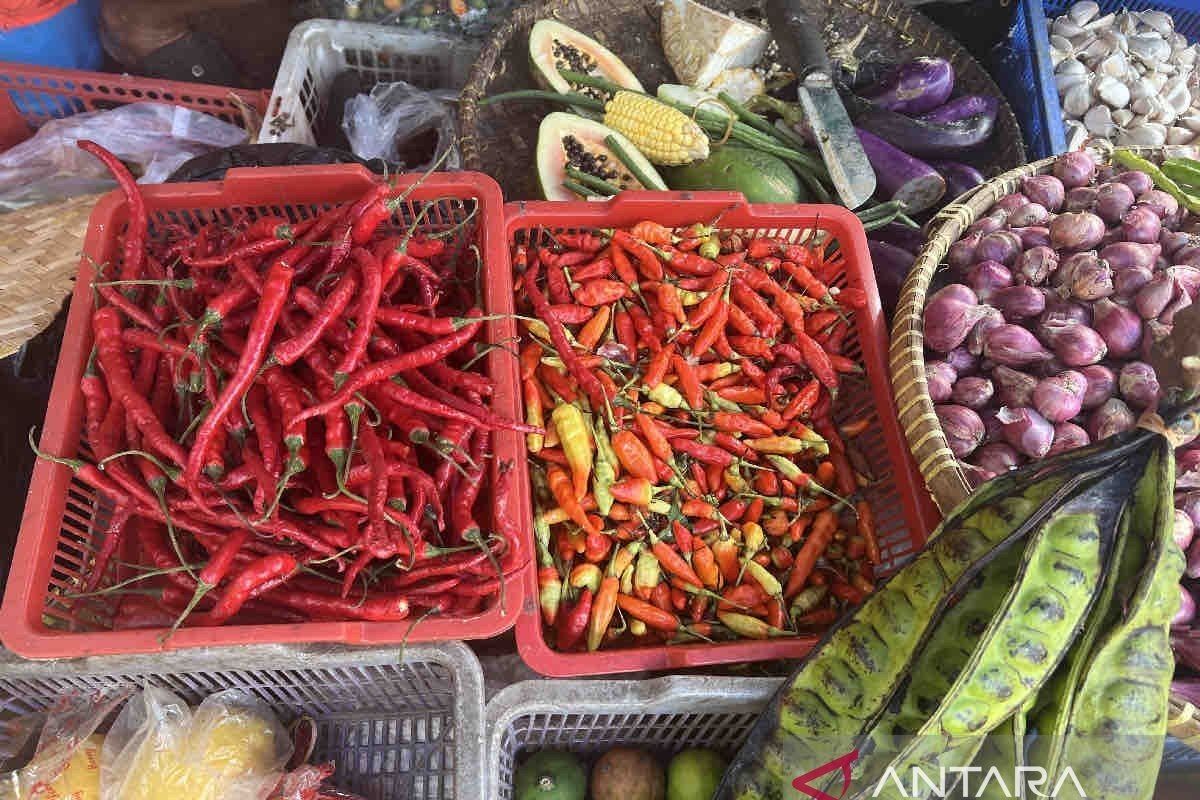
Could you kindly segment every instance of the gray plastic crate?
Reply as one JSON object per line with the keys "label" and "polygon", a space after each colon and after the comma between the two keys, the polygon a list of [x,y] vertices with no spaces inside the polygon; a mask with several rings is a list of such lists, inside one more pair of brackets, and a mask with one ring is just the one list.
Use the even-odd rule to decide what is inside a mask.
{"label": "gray plastic crate", "polygon": [[335,20],[315,19],[298,24],[290,34],[258,139],[259,143],[278,142],[316,144],[315,132],[322,115],[326,113],[333,80],[346,69],[357,73],[368,87],[376,83],[403,81],[425,89],[460,90],[480,49],[480,44],[440,34],[407,30],[391,26]]}
{"label": "gray plastic crate", "polygon": [[23,661],[8,653],[0,658],[0,716],[41,711],[66,692],[126,684],[161,686],[195,704],[207,695],[226,689],[240,689],[268,704],[285,724],[302,713],[317,721],[318,738],[313,761],[335,761],[337,769],[333,784],[371,800],[479,800],[483,795],[478,765],[483,762],[482,733],[483,697],[482,671],[473,653],[461,642],[396,648],[299,647],[274,645],[200,649],[139,656],[121,656],[49,661]]}
{"label": "gray plastic crate", "polygon": [[[487,800],[512,800],[515,767],[526,754],[543,749],[560,749],[594,757],[616,746],[633,746],[647,749],[664,758],[689,747],[708,747],[733,757],[780,683],[781,679],[716,677],[669,677],[646,681],[574,681],[534,680],[515,684],[496,694],[486,707]],[[1164,774],[1200,776],[1200,754],[1169,736],[1163,758]]]}
{"label": "gray plastic crate", "polygon": [[525,753],[553,747],[595,757],[618,745],[643,747],[665,756],[689,747],[708,747],[732,756],[744,740],[765,705],[781,682],[776,678],[668,677],[647,681],[569,681],[543,680],[522,682],[502,690],[486,705],[488,770],[486,781],[488,800],[512,800],[513,776],[518,759]]}

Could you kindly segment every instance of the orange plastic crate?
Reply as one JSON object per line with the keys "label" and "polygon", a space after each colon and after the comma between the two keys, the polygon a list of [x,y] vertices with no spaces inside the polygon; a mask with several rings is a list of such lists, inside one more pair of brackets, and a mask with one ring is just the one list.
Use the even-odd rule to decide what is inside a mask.
{"label": "orange plastic crate", "polygon": [[[867,416],[872,425],[855,440],[874,470],[875,483],[865,492],[875,511],[885,573],[892,571],[921,548],[938,519],[900,431],[897,412],[891,393],[886,357],[888,337],[863,228],[854,214],[842,207],[827,205],[782,205],[748,204],[740,194],[719,192],[625,192],[606,202],[517,202],[506,205],[506,235],[509,247],[518,242],[548,242],[553,234],[626,226],[648,219],[673,227],[712,222],[719,230],[776,237],[796,243],[815,229],[831,235],[845,255],[845,270],[834,285],[860,287],[868,294],[868,308],[855,314],[856,332],[846,352],[866,367],[861,381],[846,380],[834,413],[839,423]],[[672,670],[716,664],[800,658],[817,643],[819,636],[603,650],[591,653],[560,653],[548,644],[537,604],[537,569],[534,561],[527,570],[527,601],[516,628],[519,652],[529,666],[547,676],[569,677],[649,670]]]}
{"label": "orange plastic crate", "polygon": [[[513,626],[524,595],[531,540],[520,539],[508,555],[504,600],[471,617],[432,616],[417,623],[336,622],[181,629],[163,641],[164,630],[111,631],[108,626],[117,601],[112,597],[68,598],[97,549],[110,504],[74,479],[69,468],[43,459],[36,465],[0,616],[0,639],[7,648],[26,658],[53,658],[132,653],[198,646],[267,643],[333,642],[367,644],[477,639],[496,635]],[[222,182],[162,185],[143,188],[154,236],[154,227],[168,224],[195,227],[212,220],[227,220],[233,210],[303,219],[332,205],[356,201],[377,178],[357,165],[232,170]],[[91,325],[93,264],[112,263],[118,256],[118,235],[127,223],[128,210],[123,195],[113,191],[99,202],[91,219],[40,444],[42,450],[59,456],[88,458],[90,451],[81,434],[84,405],[79,385],[92,345]],[[512,305],[512,285],[503,233],[503,205],[499,186],[486,175],[464,172],[432,175],[412,191],[397,216],[407,226],[428,201],[435,201],[417,231],[446,231],[475,213],[450,242],[457,249],[477,245],[483,257],[486,313],[501,313]],[[486,369],[497,385],[492,404],[497,413],[515,419],[520,412],[516,361],[498,346],[488,356]],[[495,465],[508,460],[524,463],[524,438],[512,432],[495,431],[493,469],[487,492],[495,483]],[[485,333],[487,342],[509,341],[517,334],[513,319],[489,320]],[[527,483],[517,482],[514,506],[530,520]],[[102,588],[129,576],[114,567],[105,576]],[[400,186],[416,183],[418,176],[400,177]]]}
{"label": "orange plastic crate", "polygon": [[261,115],[266,110],[269,92],[237,89],[124,75],[90,72],[0,61],[0,152],[28,138],[47,121],[87,111],[104,110],[139,101],[150,101],[174,104],[212,115],[235,125],[243,125],[242,104]]}

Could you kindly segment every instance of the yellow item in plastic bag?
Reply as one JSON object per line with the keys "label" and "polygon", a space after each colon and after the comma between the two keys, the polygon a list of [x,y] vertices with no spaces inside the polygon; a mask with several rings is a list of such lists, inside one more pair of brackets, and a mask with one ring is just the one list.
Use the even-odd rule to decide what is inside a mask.
{"label": "yellow item in plastic bag", "polygon": [[104,750],[103,800],[261,800],[278,781],[292,747],[285,732],[269,710],[246,703],[235,693],[223,693],[209,697],[192,714],[183,701],[162,690],[150,689],[130,702],[114,727]]}
{"label": "yellow item in plastic bag", "polygon": [[85,739],[73,753],[62,772],[46,786],[35,787],[35,796],[40,800],[100,800],[100,755],[104,737],[98,734],[93,734]]}

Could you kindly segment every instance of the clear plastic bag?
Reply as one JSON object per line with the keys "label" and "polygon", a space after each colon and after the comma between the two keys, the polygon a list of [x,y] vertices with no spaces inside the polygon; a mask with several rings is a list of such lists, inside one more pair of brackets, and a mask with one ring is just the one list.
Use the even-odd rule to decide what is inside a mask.
{"label": "clear plastic bag", "polygon": [[[0,781],[0,800],[53,800],[57,798],[70,798],[74,800],[100,800],[100,752],[104,738],[96,732],[110,714],[133,693],[132,687],[113,687],[88,693],[82,692],[60,696],[54,706],[42,713],[19,716],[4,720],[0,727],[0,757],[6,770],[23,763],[21,767],[3,775]],[[29,744],[40,730],[33,753],[29,753]]]}
{"label": "clear plastic bag", "polygon": [[293,748],[289,737],[272,712],[256,700],[235,689],[209,696],[193,712],[184,700],[163,689],[147,688],[127,703],[105,738],[101,759],[101,800],[265,800],[278,783]]}
{"label": "clear plastic bag", "polygon": [[366,160],[378,158],[408,171],[422,171],[439,162],[439,170],[460,169],[461,161],[458,149],[453,103],[458,93],[449,91],[427,91],[404,82],[377,84],[370,94],[357,95],[346,102],[343,127],[355,155]]}
{"label": "clear plastic bag", "polygon": [[132,167],[142,183],[162,183],[178,167],[195,156],[245,142],[248,134],[241,128],[206,114],[169,104],[147,102],[130,104],[106,111],[87,112],[48,122],[31,138],[0,154],[0,208],[12,209],[82,194],[107,191],[115,186],[100,161],[77,148],[76,140],[89,139],[102,145]]}

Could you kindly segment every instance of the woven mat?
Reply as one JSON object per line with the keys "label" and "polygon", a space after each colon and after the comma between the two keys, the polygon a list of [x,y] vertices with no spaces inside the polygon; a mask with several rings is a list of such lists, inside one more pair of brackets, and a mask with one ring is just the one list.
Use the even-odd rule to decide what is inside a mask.
{"label": "woven mat", "polygon": [[0,358],[7,357],[40,332],[54,319],[64,299],[72,290],[89,217],[100,195],[86,195],[51,204],[39,205],[0,215]]}

